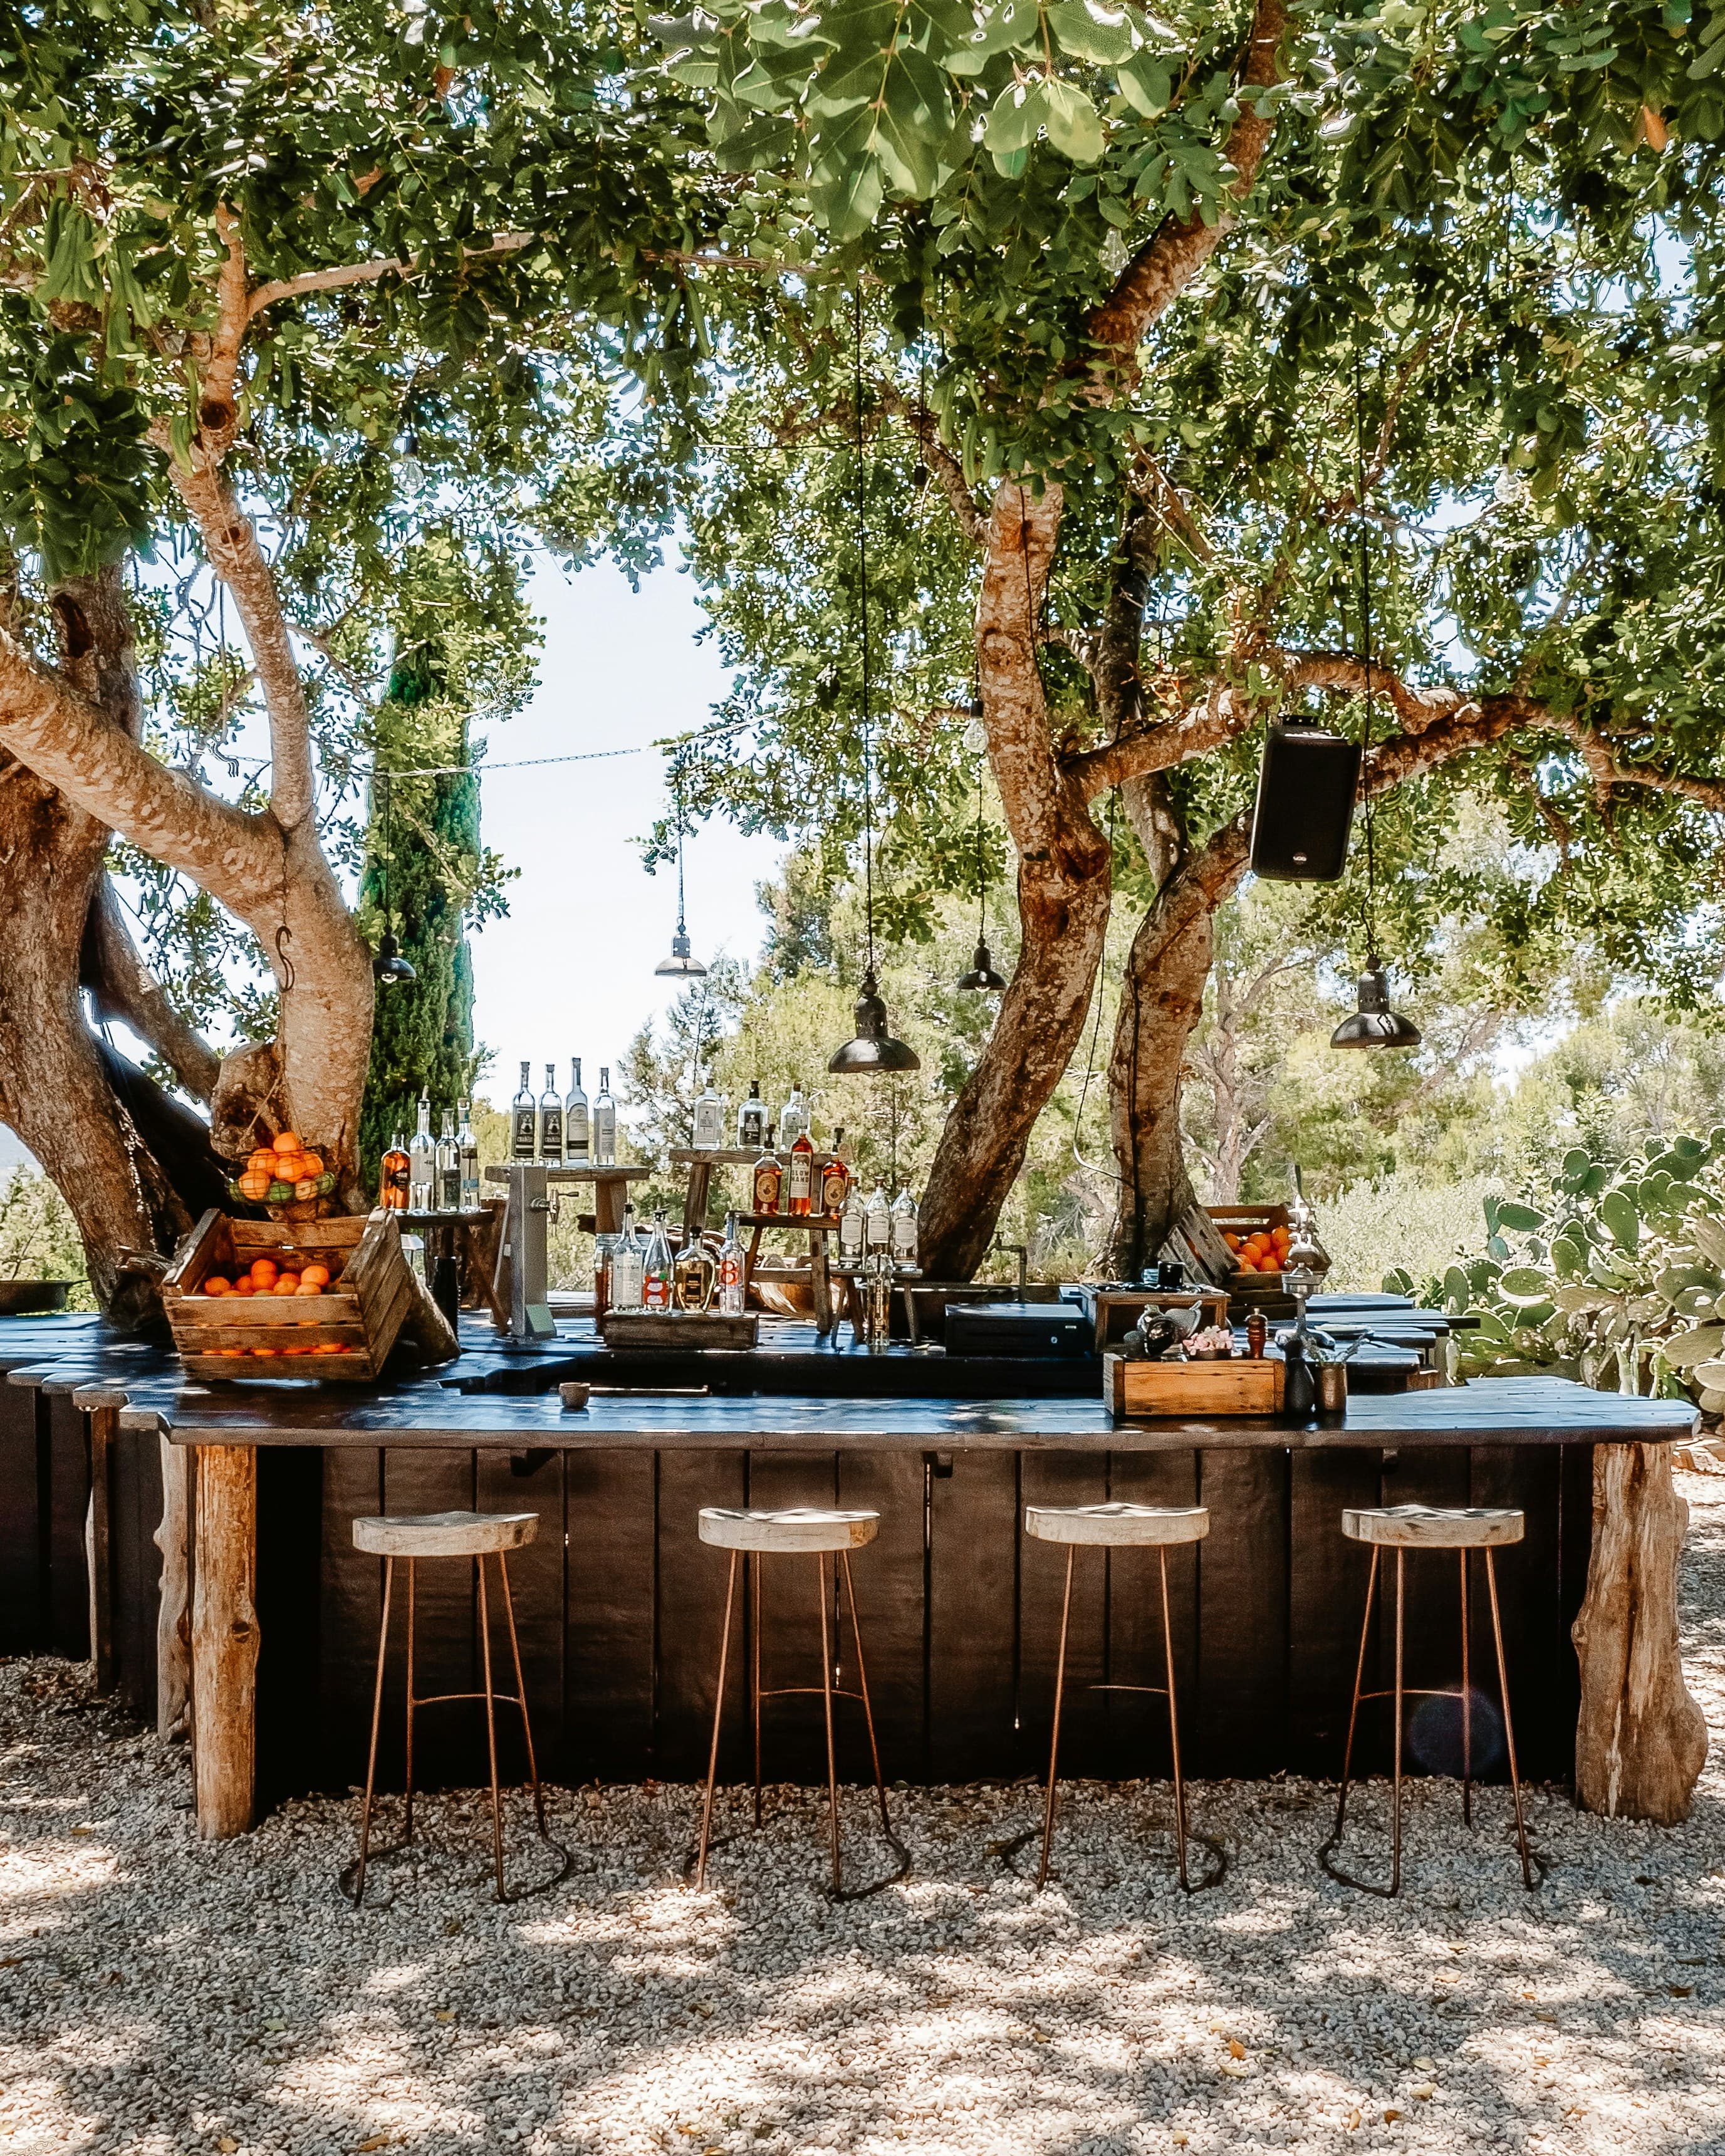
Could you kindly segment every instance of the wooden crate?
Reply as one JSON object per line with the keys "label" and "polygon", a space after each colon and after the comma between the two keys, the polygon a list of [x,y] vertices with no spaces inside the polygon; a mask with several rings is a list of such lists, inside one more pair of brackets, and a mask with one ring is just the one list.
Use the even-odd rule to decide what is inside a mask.
{"label": "wooden crate", "polygon": [[736,1315],[714,1312],[642,1311],[608,1312],[601,1325],[606,1345],[611,1348],[687,1349],[705,1348],[752,1349],[757,1346],[759,1321],[756,1314]]}
{"label": "wooden crate", "polygon": [[1200,1325],[1227,1325],[1229,1298],[1226,1290],[1206,1286],[1196,1286],[1187,1291],[1162,1291],[1155,1289],[1085,1287],[1084,1295],[1096,1320],[1096,1348],[1100,1353],[1117,1344],[1147,1312],[1189,1308],[1195,1301],[1201,1306]]}
{"label": "wooden crate", "polygon": [[[202,1378],[290,1378],[324,1382],[369,1382],[376,1378],[418,1297],[396,1219],[384,1213],[297,1224],[239,1220],[215,1209],[206,1213],[177,1254],[163,1283],[163,1300],[175,1344],[187,1374]],[[331,1286],[317,1298],[260,1295],[207,1296],[198,1291],[212,1273],[234,1275],[264,1256],[327,1265]],[[285,1355],[285,1348],[314,1348],[330,1342],[352,1352]]]}
{"label": "wooden crate", "polygon": [[1235,1358],[1214,1361],[1147,1361],[1110,1353],[1103,1358],[1103,1399],[1116,1416],[1240,1416],[1274,1414],[1282,1405],[1286,1364],[1279,1358]]}

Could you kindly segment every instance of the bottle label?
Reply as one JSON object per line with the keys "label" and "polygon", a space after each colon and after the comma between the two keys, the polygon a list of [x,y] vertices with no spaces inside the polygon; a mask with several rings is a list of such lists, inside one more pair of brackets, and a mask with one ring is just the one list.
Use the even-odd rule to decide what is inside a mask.
{"label": "bottle label", "polygon": [[793,1208],[800,1202],[806,1206],[812,1200],[813,1161],[811,1153],[793,1150],[790,1160],[788,1175],[788,1198]]}
{"label": "bottle label", "polygon": [[841,1257],[847,1260],[860,1260],[864,1254],[865,1237],[865,1218],[860,1213],[845,1213],[840,1219],[839,1248]]}
{"label": "bottle label", "polygon": [[665,1310],[670,1307],[671,1297],[671,1284],[668,1277],[656,1271],[645,1276],[642,1294],[643,1306],[650,1310]]}
{"label": "bottle label", "polygon": [[566,1116],[566,1153],[571,1160],[583,1161],[588,1158],[589,1141],[588,1111],[583,1104],[568,1111]]}
{"label": "bottle label", "polygon": [[693,1144],[696,1148],[717,1150],[721,1145],[722,1128],[722,1102],[716,1098],[702,1097],[696,1101],[694,1115]]}
{"label": "bottle label", "polygon": [[764,1105],[752,1102],[745,1104],[739,1116],[738,1143],[741,1148],[757,1148],[764,1143],[766,1129]]}
{"label": "bottle label", "polygon": [[563,1151],[562,1117],[561,1107],[548,1106],[541,1111],[541,1146],[543,1158],[561,1161]]}
{"label": "bottle label", "polygon": [[891,1231],[891,1255],[896,1262],[915,1265],[916,1255],[916,1223],[914,1216],[906,1214],[893,1216]]}
{"label": "bottle label", "polygon": [[459,1169],[445,1168],[440,1176],[441,1203],[445,1210],[459,1210],[461,1204],[462,1184]]}
{"label": "bottle label", "polygon": [[827,1163],[822,1173],[820,1210],[824,1215],[836,1217],[842,1214],[847,1193],[849,1178],[842,1162],[834,1159]]}
{"label": "bottle label", "polygon": [[532,1107],[518,1107],[514,1113],[512,1149],[516,1159],[531,1160],[535,1155],[537,1140],[536,1114]]}
{"label": "bottle label", "polygon": [[615,1130],[614,1117],[606,1113],[595,1116],[593,1122],[593,1156],[596,1164],[608,1165],[614,1162],[615,1142]]}
{"label": "bottle label", "polygon": [[782,1172],[775,1162],[757,1166],[753,1177],[754,1210],[758,1213],[775,1214],[778,1211]]}

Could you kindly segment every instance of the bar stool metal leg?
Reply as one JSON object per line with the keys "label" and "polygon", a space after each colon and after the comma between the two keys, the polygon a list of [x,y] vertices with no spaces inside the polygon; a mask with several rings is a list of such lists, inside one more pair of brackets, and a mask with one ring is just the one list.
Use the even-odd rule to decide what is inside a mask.
{"label": "bar stool metal leg", "polygon": [[1174,1660],[1173,1653],[1166,1547],[1158,1548],[1162,1607],[1164,1623],[1164,1640],[1179,1881],[1183,1889],[1191,1892],[1187,1865],[1185,1804],[1178,1734]]}
{"label": "bar stool metal leg", "polygon": [[704,1887],[705,1871],[711,1836],[711,1829],[732,1620],[740,1552],[732,1550],[730,1561],[708,1772],[704,1799],[695,1883],[697,1891]]}
{"label": "bar stool metal leg", "polygon": [[506,1901],[503,1871],[502,1830],[489,1618],[489,1609],[484,1560],[482,1556],[478,1562],[478,1582],[490,1789],[494,1833],[494,1856],[497,1900]]}
{"label": "bar stool metal leg", "polygon": [[886,1790],[868,1688],[863,1650],[848,1552],[839,1556],[845,1582],[858,1666],[858,1687],[861,1697],[883,1830],[890,1840],[893,1840]]}
{"label": "bar stool metal leg", "polygon": [[1064,1589],[1061,1622],[1057,1655],[1056,1681],[1045,1804],[1042,1851],[1036,1883],[1039,1892],[1045,1884],[1050,1870],[1052,1835],[1055,1815],[1057,1761],[1064,1695],[1064,1677],[1068,1635],[1076,1545],[1069,1545]]}
{"label": "bar stool metal leg", "polygon": [[1392,1897],[1399,1892],[1402,1845],[1403,1733],[1404,1701],[1404,1577],[1405,1552],[1399,1547],[1396,1552],[1396,1606],[1394,1665],[1394,1707],[1392,1879],[1389,1892]]}
{"label": "bar stool metal leg", "polygon": [[1364,1667],[1371,1639],[1374,1603],[1379,1586],[1381,1550],[1373,1545],[1354,1684],[1349,1716],[1337,1812],[1332,1834],[1317,1854],[1324,1871],[1340,1882],[1381,1895],[1394,1892],[1357,1879],[1342,1871],[1332,1862],[1332,1853],[1339,1845],[1343,1833],[1351,1779],[1351,1766],[1363,1686]]}
{"label": "bar stool metal leg", "polygon": [[833,1712],[833,1661],[829,1640],[828,1576],[825,1554],[821,1553],[817,1560],[821,1629],[822,1679],[829,1808],[829,1819],[834,1893],[836,1897],[843,1889]]}
{"label": "bar stool metal leg", "polygon": [[362,1804],[359,1854],[356,1868],[353,1899],[357,1907],[363,1899],[373,1804],[376,1763],[379,1736],[393,1567],[393,1559],[386,1559],[381,1621],[366,1784]]}
{"label": "bar stool metal leg", "polygon": [[751,1679],[753,1748],[753,1824],[757,1831],[762,1825],[761,1644],[763,1628],[763,1609],[764,1562],[758,1552],[747,1561],[746,1579],[752,1578],[753,1586]]}
{"label": "bar stool metal leg", "polygon": [[1465,1547],[1460,1553],[1461,1604],[1461,1659],[1463,1824],[1471,1825],[1471,1731],[1470,1652],[1470,1580],[1469,1553]]}
{"label": "bar stool metal leg", "polygon": [[[1494,1552],[1488,1547],[1485,1553],[1487,1583],[1504,1722],[1507,1750],[1515,1815],[1517,1839],[1525,1887],[1531,1891],[1538,1885],[1526,1834],[1522,1799],[1518,1774],[1497,1594],[1495,1579]],[[1545,1875],[1543,1860],[1540,1866],[1540,1878]]]}
{"label": "bar stool metal leg", "polygon": [[405,1808],[403,1842],[411,1842],[413,1837],[415,1712],[417,1702],[414,1688],[414,1654],[416,1614],[416,1560],[411,1558],[406,1559],[408,1575],[405,1738]]}
{"label": "bar stool metal leg", "polygon": [[536,1825],[542,1835],[548,1835],[542,1791],[538,1774],[530,1720],[525,1709],[526,1688],[505,1553],[498,1552],[498,1566],[518,1697],[523,1703],[522,1727],[526,1753],[530,1784]]}

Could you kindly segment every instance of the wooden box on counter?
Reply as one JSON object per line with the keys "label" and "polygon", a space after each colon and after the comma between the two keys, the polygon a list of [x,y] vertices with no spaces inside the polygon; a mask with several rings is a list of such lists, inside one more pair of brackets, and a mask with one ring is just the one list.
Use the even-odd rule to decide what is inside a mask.
{"label": "wooden box on counter", "polygon": [[1103,1357],[1103,1400],[1117,1417],[1268,1415],[1280,1410],[1284,1397],[1285,1363],[1279,1358],[1255,1359],[1240,1357],[1211,1361],[1170,1361],[1134,1359],[1111,1353]]}
{"label": "wooden box on counter", "polygon": [[600,1326],[607,1347],[613,1348],[675,1349],[717,1348],[749,1350],[757,1347],[759,1319],[756,1314],[737,1315],[712,1312],[644,1311],[608,1312]]}
{"label": "wooden box on counter", "polygon": [[[374,1381],[410,1316],[422,1348],[449,1336],[430,1360],[446,1359],[456,1352],[455,1338],[409,1265],[397,1220],[387,1214],[339,1217],[300,1224],[237,1220],[213,1209],[204,1214],[176,1255],[163,1281],[162,1297],[176,1348],[188,1374],[202,1378],[265,1377],[347,1383]],[[321,1263],[331,1274],[331,1286],[317,1296],[204,1295],[202,1282],[215,1273],[231,1279],[265,1256],[280,1266]]]}

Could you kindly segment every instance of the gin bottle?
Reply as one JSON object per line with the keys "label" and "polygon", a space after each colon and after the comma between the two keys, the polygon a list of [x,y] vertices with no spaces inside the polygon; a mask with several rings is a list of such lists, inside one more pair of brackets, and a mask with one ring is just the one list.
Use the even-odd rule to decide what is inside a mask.
{"label": "gin bottle", "polygon": [[588,1102],[581,1082],[581,1058],[571,1058],[572,1085],[563,1105],[563,1127],[566,1160],[572,1164],[586,1164],[589,1158],[590,1134]]}
{"label": "gin bottle", "polygon": [[633,1204],[625,1203],[623,1229],[611,1256],[609,1306],[618,1312],[639,1309],[642,1305],[644,1270],[644,1252],[636,1234]]}
{"label": "gin bottle", "polygon": [[901,1191],[891,1207],[890,1225],[891,1256],[895,1265],[913,1267],[917,1264],[918,1232],[918,1212],[916,1204],[907,1189]]}
{"label": "gin bottle", "polygon": [[675,1282],[674,1262],[665,1225],[666,1215],[662,1208],[655,1213],[654,1231],[645,1254],[641,1301],[644,1308],[653,1311],[667,1311],[672,1307]]}
{"label": "gin bottle", "polygon": [[561,1167],[564,1162],[564,1132],[562,1101],[557,1087],[555,1064],[546,1063],[546,1086],[538,1103],[540,1158],[546,1164]]}
{"label": "gin bottle", "polygon": [[747,1152],[764,1147],[767,1132],[766,1107],[760,1096],[760,1081],[757,1078],[751,1081],[749,1096],[740,1105],[737,1121],[737,1149]]}
{"label": "gin bottle", "polygon": [[793,1081],[789,1096],[779,1118],[778,1128],[780,1144],[788,1151],[799,1137],[806,1136],[809,1128],[809,1114],[798,1087]]}
{"label": "gin bottle", "polygon": [[480,1176],[477,1143],[471,1122],[471,1102],[465,1100],[460,1104],[458,1141],[460,1209],[477,1210],[480,1204]]}
{"label": "gin bottle", "polygon": [[537,1107],[530,1086],[530,1063],[524,1060],[520,1065],[521,1084],[511,1104],[511,1158],[517,1162],[531,1162],[536,1158],[537,1148]]}
{"label": "gin bottle", "polygon": [[867,1241],[867,1211],[859,1183],[852,1181],[839,1217],[839,1250],[841,1261],[860,1263],[865,1255]]}
{"label": "gin bottle", "polygon": [[713,1082],[711,1071],[706,1088],[695,1102],[693,1115],[692,1145],[697,1150],[718,1150],[722,1143],[724,1121],[724,1101]]}
{"label": "gin bottle", "polygon": [[887,1252],[891,1243],[891,1209],[883,1186],[877,1183],[875,1189],[868,1200],[866,1207],[866,1241],[868,1251],[871,1254]]}
{"label": "gin bottle", "polygon": [[440,1138],[436,1151],[437,1202],[439,1209],[452,1212],[461,1209],[461,1167],[453,1112],[446,1110],[442,1118]]}
{"label": "gin bottle", "polygon": [[737,1236],[737,1216],[734,1211],[727,1215],[724,1241],[719,1253],[717,1265],[717,1298],[719,1309],[722,1314],[742,1316],[744,1311],[744,1253]]}
{"label": "gin bottle", "polygon": [[592,1127],[593,1162],[595,1165],[609,1166],[615,1164],[616,1132],[616,1109],[610,1091],[608,1066],[601,1066],[599,1089],[593,1105]]}
{"label": "gin bottle", "polygon": [[428,1212],[434,1209],[435,1151],[430,1128],[430,1104],[428,1093],[422,1092],[418,1103],[416,1130],[410,1146],[409,1204],[412,1210]]}

